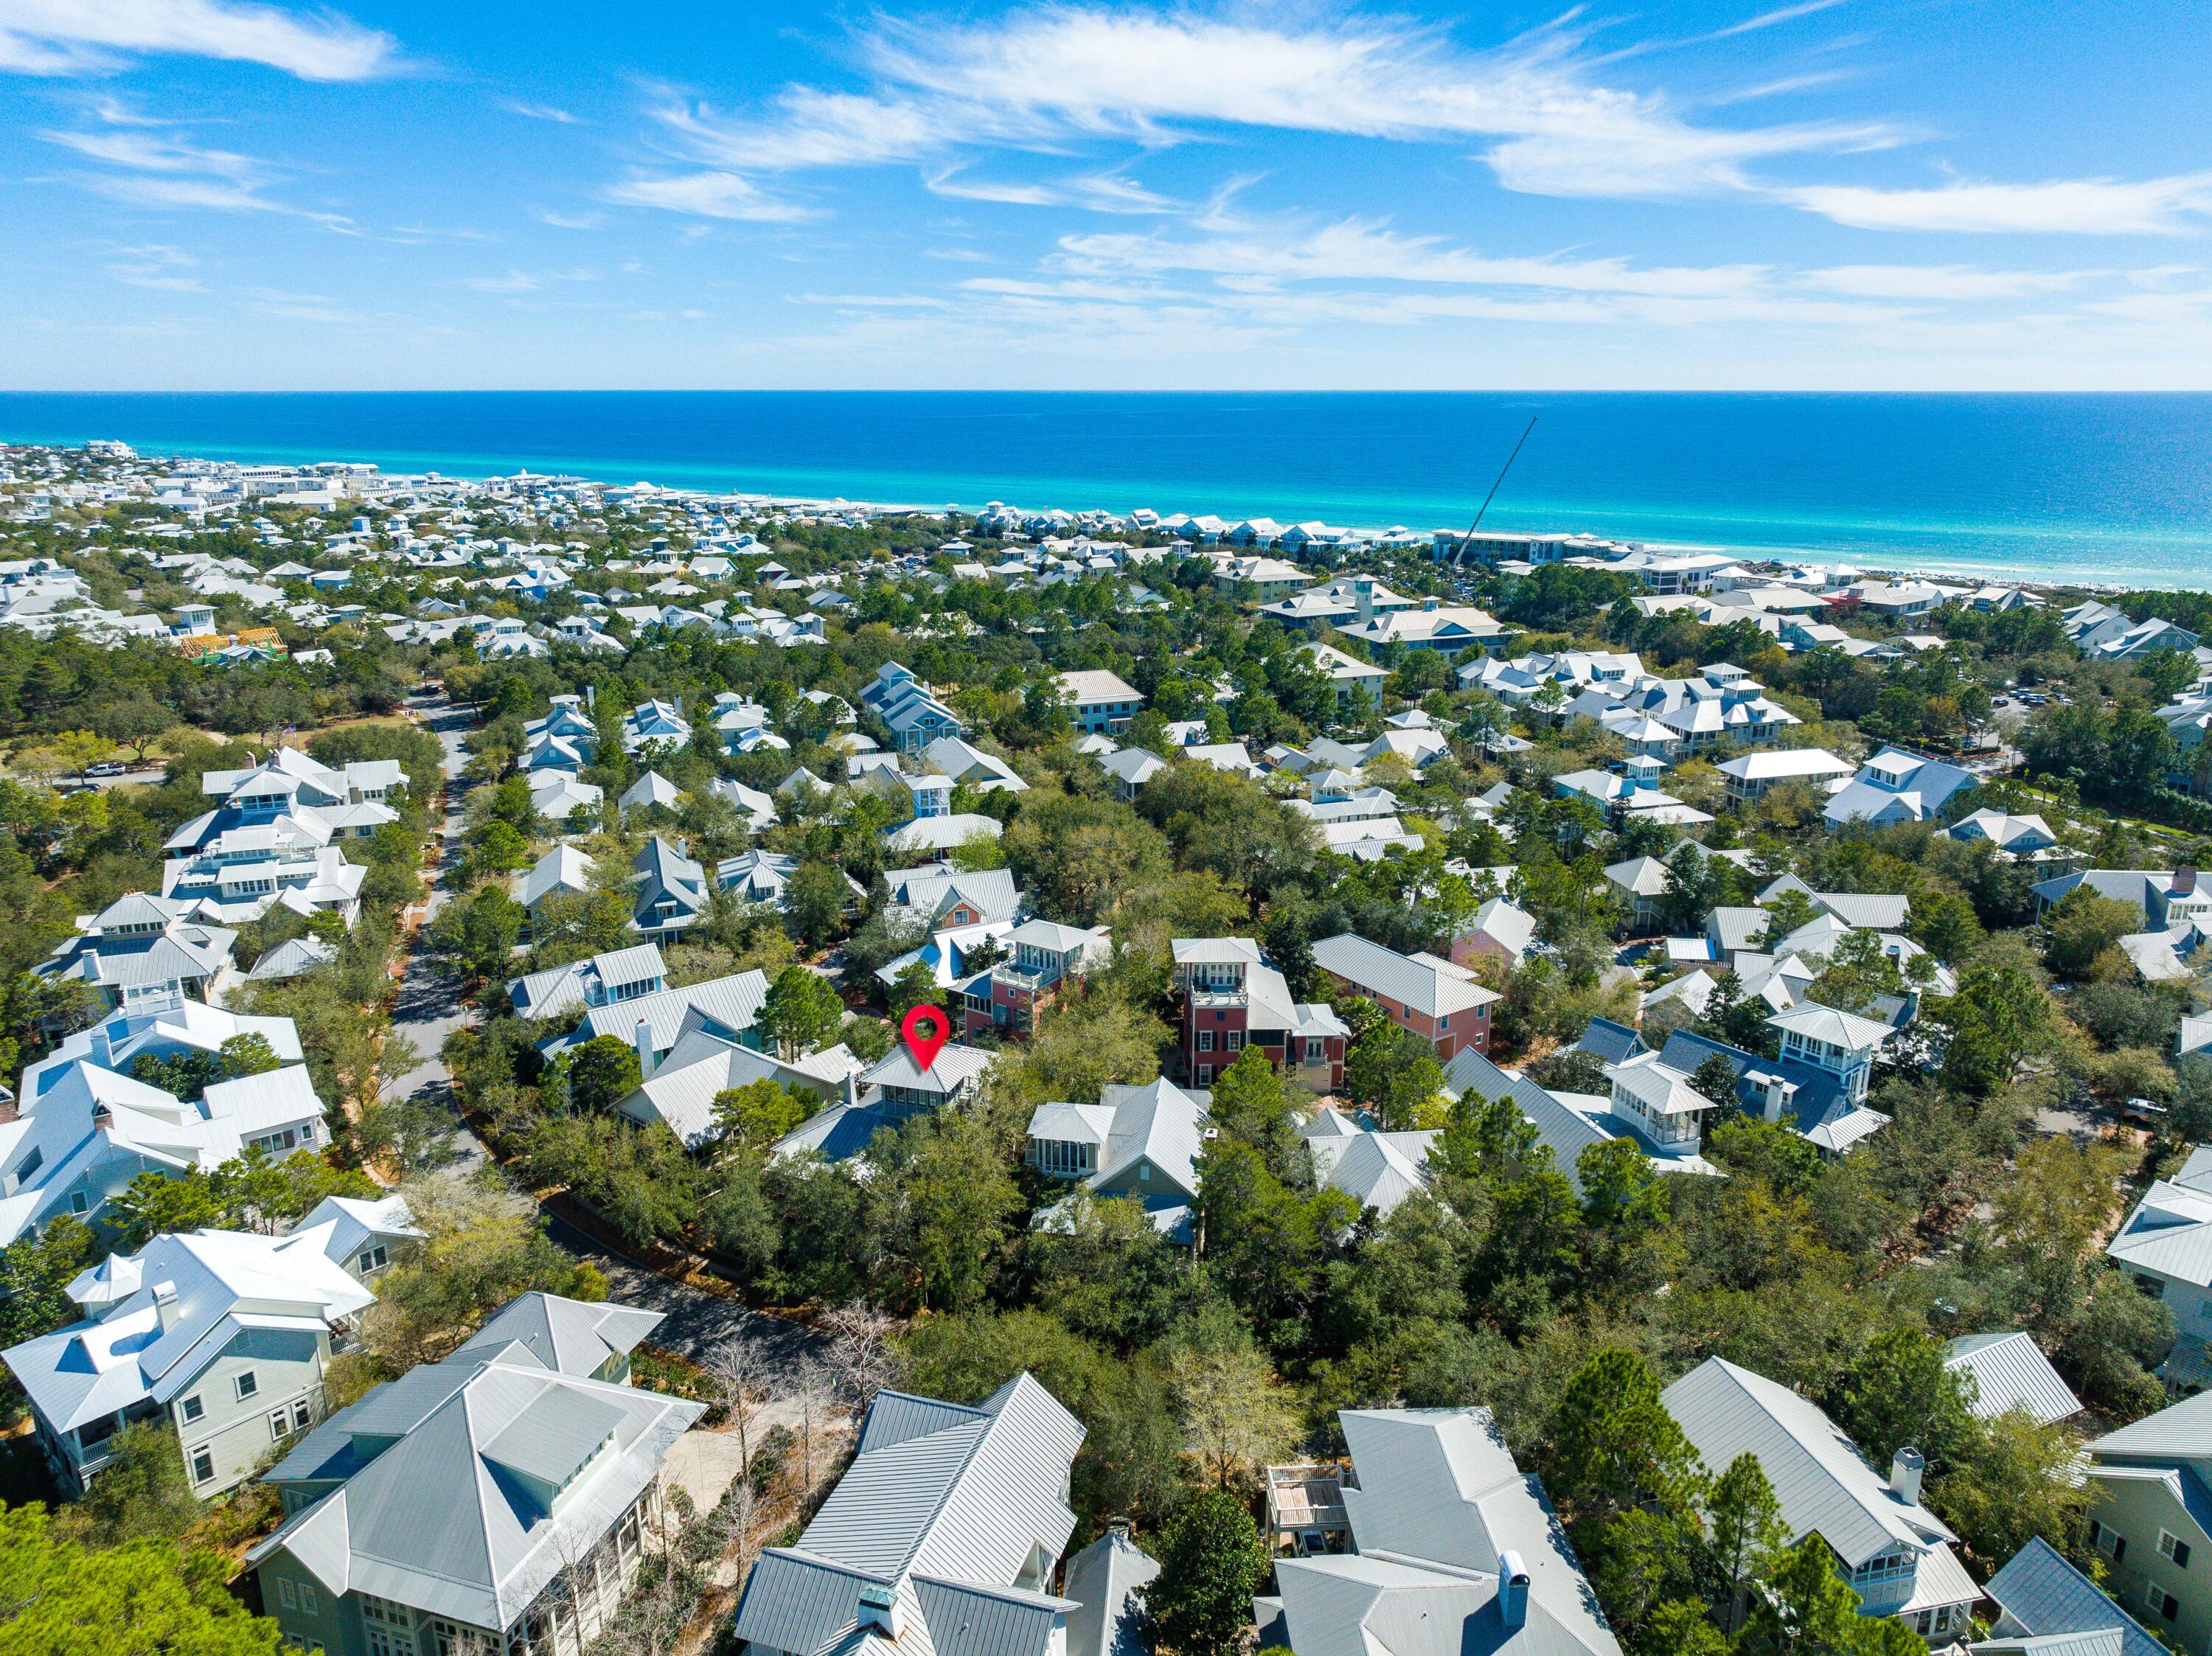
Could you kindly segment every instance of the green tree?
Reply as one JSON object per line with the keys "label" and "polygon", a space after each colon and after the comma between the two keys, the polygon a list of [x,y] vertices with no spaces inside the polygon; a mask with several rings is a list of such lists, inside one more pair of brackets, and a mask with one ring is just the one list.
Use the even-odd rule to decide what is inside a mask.
{"label": "green tree", "polygon": [[2123,936],[2143,929],[2143,916],[2135,906],[2104,896],[2087,884],[2077,885],[2049,911],[2044,920],[2045,958],[2053,973],[2075,981],[2087,977],[2098,959]]}
{"label": "green tree", "polygon": [[513,954],[528,916],[526,910],[497,884],[487,884],[464,901],[447,906],[429,926],[428,947],[432,952],[475,980],[503,980],[511,969]]}
{"label": "green tree", "polygon": [[0,1509],[0,1649],[56,1656],[274,1656],[280,1635],[276,1622],[249,1615],[225,1586],[232,1561],[204,1549],[180,1549],[167,1539],[137,1539],[100,1551],[70,1537],[40,1505]]}
{"label": "green tree", "polygon": [[1750,1656],[1924,1656],[1927,1644],[1895,1617],[1862,1616],[1857,1595],[1835,1568],[1834,1554],[1817,1532],[1782,1554],[1765,1581],[1767,1591],[1755,1600],[1753,1617],[1738,1647]]}
{"label": "green tree", "polygon": [[531,861],[531,842],[508,822],[495,819],[486,825],[467,850],[465,858],[465,877],[471,881],[527,867]]}
{"label": "green tree", "polygon": [[111,1460],[91,1482],[80,1508],[94,1538],[107,1546],[143,1538],[165,1538],[177,1535],[198,1515],[198,1507],[187,1475],[177,1433],[165,1419],[135,1421],[118,1430],[110,1442]]}
{"label": "green tree", "polygon": [[2079,1476],[2081,1450],[2078,1436],[2063,1423],[2044,1425],[2023,1411],[2015,1409],[1982,1422],[1966,1444],[1955,1449],[1951,1467],[1929,1481],[1925,1499],[1929,1508],[1954,1527],[1972,1557],[1994,1568],[2037,1536],[2050,1538],[2064,1551],[2077,1547],[2088,1510],[2097,1499],[2094,1485]]}
{"label": "green tree", "polygon": [[1632,1351],[1614,1347],[1590,1358],[1567,1384],[1553,1417],[1549,1485],[1580,1524],[1601,1520],[1644,1505],[1685,1510],[1697,1499],[1705,1480],[1696,1451],[1662,1402],[1658,1380],[1646,1360]]}
{"label": "green tree", "polygon": [[942,994],[933,967],[919,960],[901,969],[895,976],[887,998],[893,1022],[898,1024],[915,1006],[938,1004]]}
{"label": "green tree", "polygon": [[819,1106],[813,1096],[787,1089],[770,1078],[763,1077],[740,1088],[717,1092],[712,1105],[714,1117],[726,1139],[758,1149],[775,1143],[809,1118]]}
{"label": "green tree", "polygon": [[1710,1052],[1701,1062],[1691,1078],[1691,1084],[1694,1090],[1726,1111],[1734,1111],[1738,1105],[1737,1076],[1734,1066],[1727,1057],[1718,1052]]}
{"label": "green tree", "polygon": [[94,1261],[94,1236],[89,1227],[64,1212],[51,1218],[42,1228],[27,1232],[0,1252],[0,1348],[12,1346],[78,1319],[79,1308],[65,1292],[68,1283]]}
{"label": "green tree", "polygon": [[1224,1490],[1201,1490],[1185,1498],[1170,1513],[1163,1534],[1159,1573],[1146,1591],[1146,1603],[1156,1622],[1160,1644],[1180,1656],[1234,1656],[1242,1649],[1252,1615],[1251,1599],[1267,1579],[1273,1562],[1268,1550],[1243,1502]]}
{"label": "green tree", "polygon": [[836,934],[852,895],[842,871],[833,864],[819,861],[801,862],[787,883],[784,896],[786,918],[793,931],[811,946],[818,947]]}
{"label": "green tree", "polygon": [[1875,1336],[1845,1372],[1836,1398],[1838,1421],[1876,1466],[1886,1469],[1899,1448],[1917,1448],[1931,1466],[1942,1466],[1971,1440],[1974,1429],[1971,1376],[1945,1368],[1943,1346],[1930,1336],[1912,1329],[1892,1329]]}
{"label": "green tree", "polygon": [[920,1142],[895,1178],[902,1205],[902,1244],[915,1275],[918,1303],[946,1311],[972,1309],[982,1301],[995,1264],[1012,1234],[1012,1222],[1023,1208],[1020,1192],[983,1123],[963,1113],[944,1113],[913,1124]]}
{"label": "green tree", "polygon": [[219,1048],[225,1078],[236,1078],[273,1071],[281,1067],[281,1061],[265,1037],[257,1032],[247,1031],[230,1037],[222,1041]]}
{"label": "green tree", "polygon": [[796,963],[783,968],[775,977],[763,1001],[760,1021],[762,1034],[780,1056],[789,1058],[809,1053],[834,1040],[844,1017],[843,1005],[833,986],[822,975]]}
{"label": "green tree", "polygon": [[1985,1096],[2009,1083],[2020,1064],[2048,1049],[2051,1023],[2051,1000],[2029,968],[2017,961],[1984,959],[1969,966],[1960,975],[1957,994],[1928,1003],[1927,1020],[1947,1037],[1941,1075],[1946,1083],[1971,1096]]}
{"label": "green tree", "polygon": [[638,1088],[641,1080],[639,1057],[631,1043],[612,1035],[599,1035],[574,1048],[565,1055],[567,1080],[571,1108],[586,1113],[611,1109]]}
{"label": "green tree", "polygon": [[1261,1047],[1249,1044],[1215,1077],[1208,1119],[1220,1132],[1257,1148],[1278,1180],[1292,1180],[1307,1163],[1305,1149],[1282,1077]]}
{"label": "green tree", "polygon": [[1731,1636],[1741,1629],[1755,1582],[1769,1572],[1790,1538],[1777,1498],[1755,1455],[1747,1453],[1737,1456],[1715,1481],[1706,1502],[1710,1555],[1728,1591],[1723,1625]]}
{"label": "green tree", "polygon": [[1227,1489],[1233,1476],[1248,1473],[1286,1451],[1296,1439],[1295,1417],[1273,1370],[1246,1325],[1229,1307],[1217,1303],[1195,1314],[1165,1343],[1168,1368],[1190,1452],[1211,1471],[1218,1488]]}

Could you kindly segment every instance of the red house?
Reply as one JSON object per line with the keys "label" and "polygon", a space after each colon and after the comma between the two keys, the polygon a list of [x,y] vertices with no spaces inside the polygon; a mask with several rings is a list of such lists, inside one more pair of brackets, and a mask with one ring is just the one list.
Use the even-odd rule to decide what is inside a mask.
{"label": "red house", "polygon": [[1085,929],[1032,919],[1008,932],[1000,940],[1008,957],[960,984],[963,1028],[969,1035],[995,1028],[1001,1035],[1023,1035],[1032,1032],[1039,1017],[1071,980],[1080,978],[1092,965],[1103,962],[1110,948],[1110,930],[1104,926]]}
{"label": "red house", "polygon": [[1330,1007],[1317,1004],[1294,1004],[1281,973],[1264,963],[1257,943],[1249,938],[1174,939],[1173,958],[1183,1002],[1180,1048],[1185,1074],[1195,1086],[1206,1087],[1250,1044],[1261,1049],[1279,1070],[1295,1075],[1321,1092],[1334,1092],[1342,1087],[1345,1054],[1351,1031]]}

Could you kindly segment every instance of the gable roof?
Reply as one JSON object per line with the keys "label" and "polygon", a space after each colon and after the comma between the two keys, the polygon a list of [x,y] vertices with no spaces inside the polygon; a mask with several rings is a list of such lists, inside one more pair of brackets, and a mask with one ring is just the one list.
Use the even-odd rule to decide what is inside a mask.
{"label": "gable roof", "polygon": [[1978,1388],[1974,1412],[1982,1418],[1993,1418],[2017,1407],[2045,1425],[2079,1412],[2083,1406],[2027,1331],[2015,1331],[1965,1336],[1951,1340],[1946,1349],[1945,1368],[1972,1374]]}
{"label": "gable roof", "polygon": [[663,1319],[663,1313],[611,1302],[585,1303],[538,1291],[520,1295],[492,1316],[459,1350],[496,1349],[514,1342],[526,1347],[545,1367],[568,1374],[592,1374],[611,1357],[631,1351]]}
{"label": "gable roof", "polygon": [[1423,953],[1407,956],[1349,932],[1316,941],[1310,947],[1316,966],[1357,986],[1382,994],[1425,1016],[1438,1020],[1502,998],[1498,992],[1482,985],[1465,968]]}
{"label": "gable roof", "polygon": [[[1342,1491],[1358,1552],[1276,1562],[1289,1641],[1304,1656],[1476,1656],[1504,1650],[1559,1656],[1613,1656],[1620,1649],[1537,1478],[1519,1470],[1487,1410],[1342,1410],[1339,1416],[1358,1482]],[[1510,1554],[1527,1576],[1526,1612],[1517,1626],[1507,1623],[1498,1605],[1498,1578]]]}
{"label": "gable roof", "polygon": [[[2036,1536],[1989,1580],[1985,1591],[2008,1619],[2021,1627],[2029,1639],[2046,1640],[2110,1629],[2118,1635],[2106,1656],[2164,1656],[2165,1647],[2045,1540]],[[2085,1649],[2073,1656],[2091,1656]],[[2008,1643],[2001,1637],[1991,1643]]]}
{"label": "gable roof", "polygon": [[[874,1586],[919,1620],[938,1656],[1042,1656],[1054,1622],[1079,1607],[1073,1602],[1012,1587],[1040,1548],[1056,1559],[1076,1521],[1060,1495],[1085,1429],[1033,1377],[1023,1373],[973,1407],[888,1391],[877,1394],[862,1423],[854,1459],[794,1544],[764,1551],[748,1580],[733,1621],[738,1636],[759,1647],[809,1656],[853,1645],[860,1588]],[[868,1635],[858,1647],[892,1649],[889,1641]]]}
{"label": "gable roof", "polygon": [[1900,1499],[1862,1457],[1856,1447],[1816,1404],[1770,1380],[1713,1356],[1665,1388],[1662,1400],[1709,1467],[1724,1468],[1741,1453],[1754,1453],[1771,1485],[1793,1540],[1817,1532],[1851,1568],[1901,1544],[1919,1554],[1956,1537],[1924,1506]]}

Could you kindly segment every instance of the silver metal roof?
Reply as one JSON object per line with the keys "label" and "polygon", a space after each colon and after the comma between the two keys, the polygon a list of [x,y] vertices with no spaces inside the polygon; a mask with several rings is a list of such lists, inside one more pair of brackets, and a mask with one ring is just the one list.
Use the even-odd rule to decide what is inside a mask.
{"label": "silver metal roof", "polygon": [[1956,1538],[1933,1513],[1894,1495],[1885,1477],[1868,1465],[1855,1445],[1816,1404],[1766,1378],[1713,1356],[1664,1390],[1662,1401],[1707,1465],[1717,1471],[1747,1452],[1756,1458],[1772,1487],[1793,1540],[1817,1532],[1852,1567],[1900,1544],[1919,1553]]}
{"label": "silver metal roof", "polygon": [[1977,1387],[1976,1414],[1990,1419],[2017,1407],[2045,1425],[2079,1412],[2082,1406],[2028,1333],[2019,1331],[1960,1337],[1948,1344],[1944,1367],[1973,1375]]}
{"label": "silver metal roof", "polygon": [[[2046,1541],[2039,1536],[2032,1539],[1987,1582],[1986,1595],[2001,1607],[2000,1625],[2020,1629],[2020,1637],[1991,1641],[2016,1648],[2027,1641],[2077,1639],[2085,1635],[2110,1633],[2112,1650],[2100,1653],[2085,1647],[2069,1647],[2066,1656],[2160,1656],[2166,1647]],[[2045,1647],[2057,1656],[2057,1646]]]}

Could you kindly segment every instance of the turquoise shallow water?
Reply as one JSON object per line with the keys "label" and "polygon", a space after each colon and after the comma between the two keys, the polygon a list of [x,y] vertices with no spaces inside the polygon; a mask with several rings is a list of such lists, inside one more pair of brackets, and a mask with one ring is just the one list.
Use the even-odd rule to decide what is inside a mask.
{"label": "turquoise shallow water", "polygon": [[2212,585],[2212,395],[1925,395],[1710,393],[947,393],[644,391],[106,395],[0,393],[0,440],[48,443],[117,437],[146,452],[271,462],[342,458],[469,476],[524,467],[630,482],[917,503],[1154,509],[1422,528],[1465,525],[1531,416],[1538,425],[1486,519],[1486,527],[1566,530],[2000,576],[2178,586]]}

